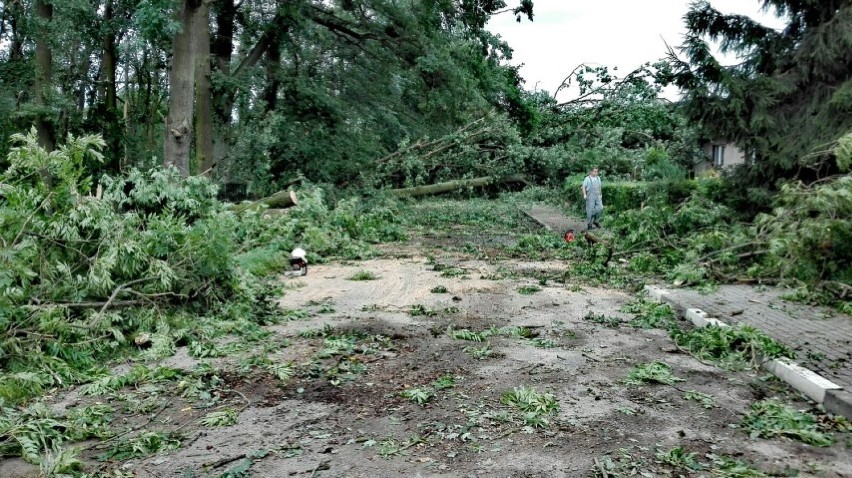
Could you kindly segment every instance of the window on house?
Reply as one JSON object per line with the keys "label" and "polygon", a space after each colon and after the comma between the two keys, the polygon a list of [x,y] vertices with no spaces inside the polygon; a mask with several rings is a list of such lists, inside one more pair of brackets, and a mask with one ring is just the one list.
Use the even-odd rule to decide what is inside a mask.
{"label": "window on house", "polygon": [[713,165],[718,167],[724,165],[724,161],[725,147],[724,145],[712,145],[712,153]]}

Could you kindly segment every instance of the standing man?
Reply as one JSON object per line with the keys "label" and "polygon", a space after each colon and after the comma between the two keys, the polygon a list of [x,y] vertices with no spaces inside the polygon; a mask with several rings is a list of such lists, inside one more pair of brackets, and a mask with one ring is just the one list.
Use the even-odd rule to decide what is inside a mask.
{"label": "standing man", "polygon": [[583,196],[586,202],[587,226],[590,231],[595,227],[600,228],[599,221],[601,217],[603,208],[602,199],[602,189],[601,180],[598,175],[598,168],[594,167],[591,171],[589,175],[583,180],[582,187]]}

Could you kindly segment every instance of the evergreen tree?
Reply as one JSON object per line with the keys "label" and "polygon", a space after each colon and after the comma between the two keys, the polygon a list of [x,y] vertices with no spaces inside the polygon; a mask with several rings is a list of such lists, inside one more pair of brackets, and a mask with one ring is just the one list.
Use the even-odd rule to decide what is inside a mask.
{"label": "evergreen tree", "polygon": [[[805,178],[823,175],[837,167],[831,159],[831,144],[852,129],[852,3],[848,0],[761,0],[763,7],[788,21],[786,27],[779,32],[742,15],[723,15],[704,0],[693,3],[685,18],[688,33],[680,51],[685,59],[671,51],[675,82],[685,93],[686,111],[690,118],[701,125],[708,136],[733,140],[756,158],[755,179],[762,182],[772,178],[797,176]],[[722,52],[736,54],[742,61],[734,66],[724,66],[713,55],[708,40],[718,42]]]}

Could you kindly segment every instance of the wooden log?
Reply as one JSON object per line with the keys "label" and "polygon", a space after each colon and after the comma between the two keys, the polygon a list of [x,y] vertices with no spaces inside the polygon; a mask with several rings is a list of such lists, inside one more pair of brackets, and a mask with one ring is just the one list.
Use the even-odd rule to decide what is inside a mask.
{"label": "wooden log", "polygon": [[455,191],[466,188],[476,188],[496,184],[500,184],[516,182],[528,184],[525,176],[521,174],[516,174],[505,177],[500,177],[488,176],[464,180],[457,180],[409,188],[394,189],[389,192],[394,196],[413,197],[438,194]]}
{"label": "wooden log", "polygon": [[239,213],[249,209],[256,208],[262,204],[274,209],[286,209],[297,205],[298,203],[296,195],[294,191],[279,191],[268,197],[252,202],[244,202],[233,207],[234,211]]}

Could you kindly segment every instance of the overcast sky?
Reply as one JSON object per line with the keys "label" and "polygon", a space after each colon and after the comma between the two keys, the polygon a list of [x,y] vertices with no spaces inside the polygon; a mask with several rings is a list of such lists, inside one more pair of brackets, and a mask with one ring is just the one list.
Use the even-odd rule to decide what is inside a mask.
{"label": "overcast sky", "polygon": [[[529,90],[546,90],[552,94],[567,75],[580,63],[618,67],[619,76],[623,76],[647,61],[653,62],[665,56],[666,50],[664,41],[675,48],[680,44],[685,31],[683,18],[690,4],[690,0],[534,0],[534,22],[529,22],[525,17],[520,24],[510,12],[493,17],[486,27],[492,32],[500,35],[514,50],[512,65],[524,64],[519,73],[526,81],[525,88]],[[710,0],[713,6],[724,13],[745,14],[773,28],[781,28],[785,23],[770,13],[761,13],[758,0]],[[561,92],[559,100],[570,99],[572,92]],[[665,96],[676,96],[676,91],[671,90]],[[517,0],[508,0],[508,4],[513,7]]]}

